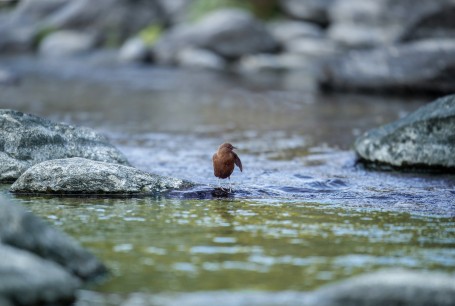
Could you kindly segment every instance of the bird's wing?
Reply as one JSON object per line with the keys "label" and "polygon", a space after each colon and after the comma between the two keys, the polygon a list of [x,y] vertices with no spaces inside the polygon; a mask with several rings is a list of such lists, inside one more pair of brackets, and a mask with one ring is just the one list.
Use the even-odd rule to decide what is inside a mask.
{"label": "bird's wing", "polygon": [[243,170],[242,163],[240,159],[236,153],[232,153],[234,154],[234,161],[235,163],[239,168],[242,173]]}

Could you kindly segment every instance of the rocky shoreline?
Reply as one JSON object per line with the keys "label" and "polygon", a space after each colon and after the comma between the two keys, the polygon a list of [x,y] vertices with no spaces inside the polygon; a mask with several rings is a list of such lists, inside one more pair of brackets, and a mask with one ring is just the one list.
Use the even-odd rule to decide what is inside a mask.
{"label": "rocky shoreline", "polygon": [[[436,2],[429,0],[416,5],[409,1],[396,1],[384,0],[367,3],[357,0],[296,1],[292,0],[278,0],[268,6],[249,4],[240,5],[235,1],[220,1],[218,6],[205,7],[204,1],[198,0],[169,2],[165,1],[145,1],[101,0],[94,4],[84,0],[71,1],[61,0],[28,1],[22,0],[12,9],[0,11],[0,54],[23,52],[34,52],[41,57],[65,58],[79,56],[95,50],[116,47],[118,63],[151,63],[162,66],[177,66],[193,69],[207,69],[237,72],[243,74],[271,71],[301,71],[315,79],[322,90],[359,90],[379,92],[402,91],[446,93],[455,90],[454,59],[453,18],[446,17],[455,10],[454,2],[446,0]],[[110,12],[102,19],[95,17],[101,12]],[[268,12],[273,17],[264,18],[263,14]],[[257,12],[268,8],[267,12]]]}

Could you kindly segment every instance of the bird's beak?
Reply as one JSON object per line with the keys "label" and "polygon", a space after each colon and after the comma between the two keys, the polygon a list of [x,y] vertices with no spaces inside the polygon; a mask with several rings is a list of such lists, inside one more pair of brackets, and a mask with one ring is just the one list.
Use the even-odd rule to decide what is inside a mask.
{"label": "bird's beak", "polygon": [[233,150],[239,149],[237,147],[233,146]]}

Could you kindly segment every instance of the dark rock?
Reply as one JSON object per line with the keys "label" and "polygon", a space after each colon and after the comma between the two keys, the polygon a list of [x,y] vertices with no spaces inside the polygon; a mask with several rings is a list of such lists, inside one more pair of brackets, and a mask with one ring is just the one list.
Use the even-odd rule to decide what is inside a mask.
{"label": "dark rock", "polygon": [[0,256],[2,259],[0,262],[0,305],[68,305],[75,300],[76,291],[80,286],[79,280],[71,275],[60,266],[50,261],[45,260],[35,255],[25,251],[1,244],[0,245]]}
{"label": "dark rock", "polygon": [[176,56],[181,50],[192,47],[200,49],[207,49],[227,58],[235,58],[243,55],[270,51],[274,50],[278,45],[262,23],[255,19],[252,15],[245,11],[237,9],[224,9],[212,13],[208,15],[199,22],[193,25],[183,25],[175,27],[169,31],[161,38],[157,42],[153,49],[158,62],[166,64],[175,63]]}
{"label": "dark rock", "polygon": [[[105,266],[100,262],[89,252],[83,248],[74,240],[65,234],[54,229],[37,217],[23,209],[22,207],[8,203],[3,199],[0,208],[0,243],[35,254],[44,260],[55,263],[62,267],[69,273],[83,280],[93,280],[105,274],[106,270]],[[0,254],[3,263],[9,263]],[[41,279],[45,279],[46,273],[41,273]],[[24,269],[33,276],[35,272],[29,271],[24,267]],[[71,282],[67,285],[73,284],[72,286],[77,285],[77,282]],[[60,278],[69,276],[63,276],[61,272]],[[0,247],[0,253],[4,249]],[[3,268],[0,263],[0,270]],[[27,257],[26,260],[32,260]]]}
{"label": "dark rock", "polygon": [[187,188],[192,186],[192,184],[183,180],[155,175],[130,167],[116,164],[101,162],[80,158],[70,158],[68,159],[59,159],[46,161],[33,166],[23,173],[11,187],[11,191],[17,193],[37,193],[60,194],[85,194],[140,195],[155,194],[174,189]]}
{"label": "dark rock", "polygon": [[454,34],[455,22],[453,15],[455,9],[455,3],[450,0],[426,0],[420,1],[418,6],[413,0],[403,0],[399,1],[389,0],[368,1],[356,0],[334,1],[330,9],[331,24],[328,33],[329,37],[339,43],[352,47],[372,47],[382,45],[388,45],[402,41],[408,40],[441,38],[452,39]]}
{"label": "dark rock", "polygon": [[282,9],[289,15],[295,18],[306,20],[325,25],[329,22],[328,15],[328,11],[334,0],[280,0],[279,2]]}
{"label": "dark rock", "polygon": [[88,128],[78,127],[60,123],[54,123],[48,120],[40,118],[36,116],[11,110],[0,110],[0,181],[12,181],[16,179],[27,169],[34,164],[51,159],[74,157],[82,157],[100,161],[124,164],[128,164],[127,160],[121,152],[107,142],[107,139]]}
{"label": "dark rock", "polygon": [[455,168],[455,162],[454,156],[455,148],[455,94],[441,98],[430,104],[423,107],[403,118],[397,121],[369,131],[355,141],[355,150],[362,159],[373,162],[377,162],[389,164],[394,166],[435,167],[440,167]]}
{"label": "dark rock", "polygon": [[95,47],[95,40],[92,35],[86,34],[80,32],[64,30],[55,32],[47,36],[42,42],[39,47],[39,51],[41,55],[45,56],[54,57],[64,57],[78,55],[86,53]]}
{"label": "dark rock", "polygon": [[328,88],[348,89],[402,91],[412,90],[414,92],[451,92],[455,90],[455,40],[440,40],[436,39],[371,50],[361,51],[351,51],[346,55],[328,62],[320,79],[322,86]]}
{"label": "dark rock", "polygon": [[447,306],[455,304],[455,277],[449,274],[434,272],[424,272],[396,269],[391,270],[385,270],[369,274],[358,276],[348,280],[344,280],[336,284],[326,286],[316,291],[308,302],[308,305],[335,306],[353,306],[362,305],[375,306],[386,305],[417,306],[433,305],[436,306]]}

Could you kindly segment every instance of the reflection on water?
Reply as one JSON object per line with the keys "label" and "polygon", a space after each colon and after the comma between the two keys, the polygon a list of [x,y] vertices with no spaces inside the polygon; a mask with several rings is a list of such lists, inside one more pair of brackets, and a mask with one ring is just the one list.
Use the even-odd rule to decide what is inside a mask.
{"label": "reflection on water", "polygon": [[105,261],[111,270],[112,276],[107,282],[93,289],[105,292],[144,292],[218,290],[308,290],[331,281],[384,267],[401,267],[436,270],[455,271],[455,223],[454,219],[415,216],[405,213],[398,213],[374,211],[347,210],[314,203],[259,200],[253,201],[231,200],[204,200],[100,199],[27,198],[14,200],[26,204],[28,208],[75,237]]}

